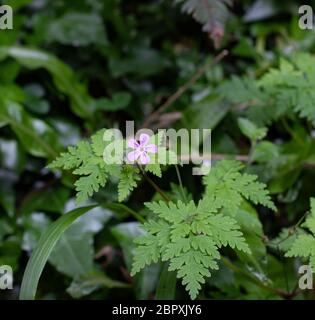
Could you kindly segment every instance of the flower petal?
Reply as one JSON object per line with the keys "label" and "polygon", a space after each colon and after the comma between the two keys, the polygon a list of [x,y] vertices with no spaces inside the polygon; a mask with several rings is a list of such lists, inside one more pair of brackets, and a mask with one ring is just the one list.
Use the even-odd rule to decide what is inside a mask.
{"label": "flower petal", "polygon": [[139,142],[140,140],[140,145],[142,146],[146,145],[149,141],[150,137],[148,134],[141,134],[140,137]]}
{"label": "flower petal", "polygon": [[140,157],[142,153],[138,150],[134,150],[136,151],[132,151],[128,153],[127,158],[129,162],[134,162]]}
{"label": "flower petal", "polygon": [[129,139],[128,142],[128,147],[134,149],[138,148],[139,146],[139,142],[138,144],[137,140],[133,139]]}
{"label": "flower petal", "polygon": [[142,152],[140,158],[140,163],[144,165],[148,164],[150,161],[151,160],[149,156],[148,156],[146,152]]}
{"label": "flower petal", "polygon": [[146,152],[151,153],[157,153],[158,149],[158,148],[155,144],[151,144],[146,146],[145,145],[144,149]]}

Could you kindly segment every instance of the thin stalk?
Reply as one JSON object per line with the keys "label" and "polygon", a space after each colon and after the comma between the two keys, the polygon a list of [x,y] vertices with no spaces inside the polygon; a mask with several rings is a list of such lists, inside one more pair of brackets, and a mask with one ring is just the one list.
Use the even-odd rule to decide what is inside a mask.
{"label": "thin stalk", "polygon": [[292,137],[295,141],[297,141],[300,145],[304,145],[305,144],[303,140],[301,140],[301,139],[290,127],[285,118],[282,118],[282,123],[284,127],[287,131]]}
{"label": "thin stalk", "polygon": [[151,180],[142,168],[142,167],[137,164],[138,167],[140,171],[143,176],[157,192],[161,195],[164,200],[168,202],[171,201],[171,200],[153,181],[154,180]]}
{"label": "thin stalk", "polygon": [[138,221],[142,223],[146,222],[146,220],[140,215],[136,212],[130,208],[126,206],[123,208]]}
{"label": "thin stalk", "polygon": [[175,168],[176,170],[177,176],[179,183],[182,195],[182,198],[185,203],[187,203],[187,199],[185,193],[182,181],[179,169],[177,164],[175,164]]}

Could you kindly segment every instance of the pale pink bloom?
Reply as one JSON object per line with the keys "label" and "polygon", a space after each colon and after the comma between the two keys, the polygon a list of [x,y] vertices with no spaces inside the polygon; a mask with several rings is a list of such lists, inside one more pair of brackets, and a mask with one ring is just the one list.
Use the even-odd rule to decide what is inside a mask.
{"label": "pale pink bloom", "polygon": [[128,142],[128,147],[134,149],[134,151],[129,152],[127,156],[128,161],[130,162],[134,162],[138,160],[139,158],[139,162],[144,165],[150,163],[150,158],[148,154],[149,153],[157,153],[158,147],[154,144],[148,144],[150,137],[149,135],[145,134],[141,134],[140,137],[139,141],[138,141],[134,139],[129,139]]}

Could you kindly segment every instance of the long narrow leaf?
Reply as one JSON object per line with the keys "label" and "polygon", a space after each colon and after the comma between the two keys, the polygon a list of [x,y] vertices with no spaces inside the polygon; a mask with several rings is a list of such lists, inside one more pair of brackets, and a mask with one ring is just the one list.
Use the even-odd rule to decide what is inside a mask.
{"label": "long narrow leaf", "polygon": [[60,218],[49,227],[42,235],[39,241],[37,246],[32,254],[30,259],[27,265],[23,278],[20,294],[20,300],[31,300],[35,299],[36,292],[38,283],[42,272],[47,261],[54,247],[61,236],[74,221],[79,217],[94,208],[96,206],[88,206],[84,207],[78,208],[71,211]]}

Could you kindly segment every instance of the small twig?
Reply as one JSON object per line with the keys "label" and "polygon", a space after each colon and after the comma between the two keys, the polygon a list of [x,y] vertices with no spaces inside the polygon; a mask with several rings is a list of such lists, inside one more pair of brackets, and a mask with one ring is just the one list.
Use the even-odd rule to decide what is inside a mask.
{"label": "small twig", "polygon": [[140,215],[136,212],[130,208],[126,206],[124,206],[124,209],[138,221],[142,223],[144,223],[146,220]]}
{"label": "small twig", "polygon": [[160,128],[164,128],[168,127],[173,123],[177,121],[182,118],[182,113],[180,112],[167,112],[169,113],[162,114],[159,118],[155,123],[150,125],[151,130],[155,131]]}
{"label": "small twig", "polygon": [[210,67],[212,67],[221,61],[224,57],[228,55],[228,51],[227,50],[223,50],[222,52],[215,57],[212,61],[205,64],[205,65],[198,69],[196,73],[182,86],[172,95],[155,111],[148,117],[142,126],[144,128],[148,127],[151,123],[158,119],[161,114],[168,108],[179,98],[202,76]]}

